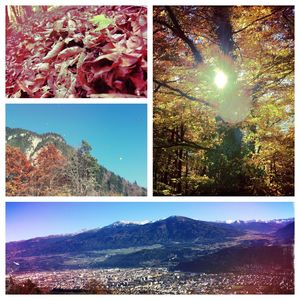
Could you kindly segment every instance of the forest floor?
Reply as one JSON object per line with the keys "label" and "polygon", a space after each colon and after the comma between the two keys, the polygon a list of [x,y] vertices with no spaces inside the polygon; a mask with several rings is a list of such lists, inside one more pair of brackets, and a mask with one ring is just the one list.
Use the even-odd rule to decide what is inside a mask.
{"label": "forest floor", "polygon": [[72,98],[87,97],[91,98],[146,97],[147,85],[147,11],[145,7],[131,6],[60,6],[56,7],[49,7],[46,12],[36,12],[22,23],[10,21],[6,28],[6,97],[21,98]]}

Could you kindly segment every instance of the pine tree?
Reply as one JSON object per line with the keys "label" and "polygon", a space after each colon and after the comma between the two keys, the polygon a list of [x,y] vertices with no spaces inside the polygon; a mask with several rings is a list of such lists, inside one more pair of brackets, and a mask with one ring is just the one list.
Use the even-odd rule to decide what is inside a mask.
{"label": "pine tree", "polygon": [[80,196],[90,195],[95,194],[98,187],[97,184],[96,177],[99,170],[99,166],[96,159],[92,156],[90,152],[92,149],[90,145],[86,141],[82,141],[81,145],[74,153],[71,157],[68,164],[66,173],[72,194]]}

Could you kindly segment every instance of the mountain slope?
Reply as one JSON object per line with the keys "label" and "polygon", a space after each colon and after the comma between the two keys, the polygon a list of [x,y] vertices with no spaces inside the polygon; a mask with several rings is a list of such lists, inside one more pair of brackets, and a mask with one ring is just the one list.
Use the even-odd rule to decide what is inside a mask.
{"label": "mountain slope", "polygon": [[[18,148],[24,153],[29,160],[33,161],[41,149],[48,144],[53,144],[66,158],[70,158],[75,153],[76,149],[67,144],[64,138],[60,134],[49,132],[51,133],[39,134],[28,130],[17,128],[12,128],[6,127],[6,143],[11,146]],[[97,193],[99,195],[109,195],[142,196],[146,196],[147,192],[145,188],[139,186],[135,183],[132,183],[108,170],[104,167],[98,164],[99,166],[95,180],[97,183],[98,188]]]}
{"label": "mountain slope", "polygon": [[191,261],[183,262],[179,263],[175,268],[176,270],[199,273],[204,272],[210,273],[219,272],[233,272],[244,267],[249,270],[251,264],[257,270],[257,266],[259,266],[266,270],[268,268],[272,269],[281,268],[292,271],[293,269],[293,247],[267,246],[259,246],[257,247],[233,247],[221,249],[215,253],[199,257]]}
{"label": "mountain slope", "polygon": [[281,219],[279,220],[275,219],[277,220],[261,221],[262,220],[255,221],[257,220],[243,221],[239,220],[231,223],[231,225],[235,228],[240,230],[244,230],[262,233],[271,233],[276,231],[290,223],[293,222],[293,219]]}
{"label": "mountain slope", "polygon": [[184,217],[174,216],[166,219],[142,225],[133,224],[111,227],[112,226],[105,227],[97,231],[86,232],[76,236],[76,243],[82,240],[87,241],[94,245],[99,244],[107,248],[122,248],[134,246],[140,246],[156,244],[181,243],[210,243],[218,241],[223,241],[229,238],[237,236],[241,234],[241,232],[231,228],[230,226],[222,225],[214,223],[195,220]]}
{"label": "mountain slope", "polygon": [[277,239],[282,242],[287,243],[293,243],[294,241],[295,231],[294,233],[295,227],[295,223],[293,222],[276,231],[275,234],[276,239]]}
{"label": "mountain slope", "polygon": [[[210,272],[235,271],[248,265],[272,268],[280,267],[291,268],[292,260],[292,245],[282,245],[280,239],[275,237],[274,233],[268,234],[262,234],[254,233],[249,241],[249,231],[238,230],[231,224],[201,221],[179,216],[172,216],[162,220],[138,224],[134,222],[116,222],[107,226],[74,234],[60,235],[35,238],[29,240],[6,243],[6,260],[7,272],[17,272],[73,269],[88,268],[159,267],[174,268],[181,271],[198,272]],[[277,231],[278,236],[290,231],[291,224]]]}
{"label": "mountain slope", "polygon": [[28,130],[17,128],[12,128],[6,127],[6,143],[13,147],[17,147],[26,155],[28,159],[32,159],[38,154],[39,150],[48,144],[54,144],[58,150],[60,150],[64,156],[69,157],[74,150],[71,146],[67,145],[66,141],[61,135],[51,132],[43,134],[38,134],[34,132]]}
{"label": "mountain slope", "polygon": [[108,226],[98,229],[88,231],[74,235],[57,236],[53,236],[41,238],[36,238],[24,241],[8,243],[6,249],[8,253],[13,253],[17,256],[28,256],[63,253],[109,249],[126,248],[130,247],[147,246],[155,244],[162,244],[166,245],[174,243],[209,244],[222,241],[226,241],[243,233],[233,228],[229,225],[200,221],[187,218],[174,216],[166,219],[142,225],[134,224],[122,224],[118,226]]}

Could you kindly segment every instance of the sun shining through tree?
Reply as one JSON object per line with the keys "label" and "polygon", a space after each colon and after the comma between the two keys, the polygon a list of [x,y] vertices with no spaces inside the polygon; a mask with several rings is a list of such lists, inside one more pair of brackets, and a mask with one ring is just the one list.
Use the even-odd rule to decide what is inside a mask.
{"label": "sun shining through tree", "polygon": [[218,69],[214,72],[216,73],[215,76],[214,82],[217,87],[217,88],[222,89],[227,85],[228,79],[227,75],[222,71],[222,70]]}
{"label": "sun shining through tree", "polygon": [[154,165],[154,190],[156,195],[293,195],[294,190],[294,8],[289,6],[209,7],[178,6],[174,7],[154,7]]}

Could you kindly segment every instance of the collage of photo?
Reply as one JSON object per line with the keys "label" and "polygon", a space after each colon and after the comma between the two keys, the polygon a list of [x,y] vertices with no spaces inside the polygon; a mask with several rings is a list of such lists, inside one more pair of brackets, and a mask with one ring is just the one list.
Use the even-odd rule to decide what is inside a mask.
{"label": "collage of photo", "polygon": [[4,295],[89,295],[93,294],[110,295],[295,295],[295,161],[295,4],[291,0],[281,5],[204,5],[159,5],[150,1],[133,5],[84,4],[62,5],[16,5],[6,1],[0,5],[5,17],[5,88],[3,110],[5,121],[2,126],[5,163],[4,207],[5,215]]}

